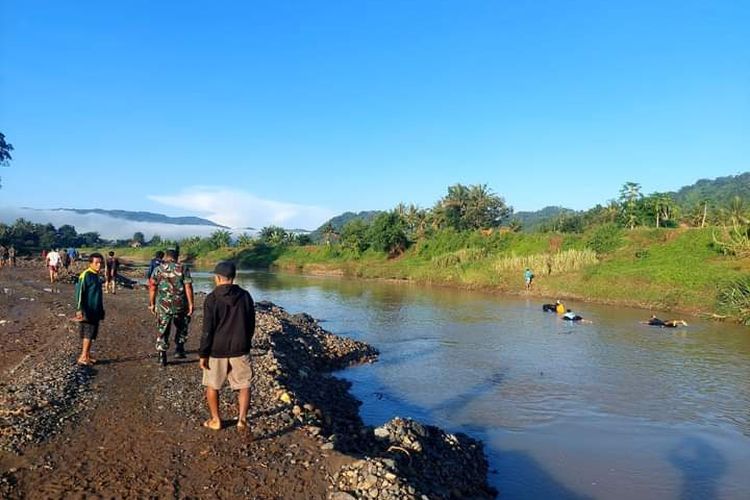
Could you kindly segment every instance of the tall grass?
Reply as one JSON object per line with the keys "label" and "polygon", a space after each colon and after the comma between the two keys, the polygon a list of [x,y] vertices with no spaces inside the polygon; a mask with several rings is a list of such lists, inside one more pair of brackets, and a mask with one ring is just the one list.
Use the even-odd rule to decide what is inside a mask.
{"label": "tall grass", "polygon": [[537,254],[522,256],[517,256],[503,257],[496,260],[493,265],[494,270],[498,272],[509,271],[517,271],[520,269],[530,268],[538,273],[555,274],[565,272],[577,271],[589,265],[596,264],[598,261],[596,252],[590,249],[576,250],[571,249],[552,254]]}
{"label": "tall grass", "polygon": [[457,265],[475,262],[485,259],[488,255],[488,251],[483,248],[466,248],[456,251],[436,256],[431,259],[432,264],[441,268],[446,268]]}

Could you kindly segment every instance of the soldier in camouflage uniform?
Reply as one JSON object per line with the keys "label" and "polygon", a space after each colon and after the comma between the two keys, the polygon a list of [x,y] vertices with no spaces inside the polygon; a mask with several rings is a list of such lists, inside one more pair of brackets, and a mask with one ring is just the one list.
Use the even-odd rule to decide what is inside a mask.
{"label": "soldier in camouflage uniform", "polygon": [[189,270],[181,264],[176,262],[176,252],[170,249],[166,251],[164,259],[160,265],[155,268],[149,281],[149,310],[157,317],[157,333],[156,348],[160,365],[165,366],[169,344],[169,336],[171,324],[175,325],[176,358],[186,358],[184,347],[187,338],[190,319],[193,312],[194,302],[192,280]]}

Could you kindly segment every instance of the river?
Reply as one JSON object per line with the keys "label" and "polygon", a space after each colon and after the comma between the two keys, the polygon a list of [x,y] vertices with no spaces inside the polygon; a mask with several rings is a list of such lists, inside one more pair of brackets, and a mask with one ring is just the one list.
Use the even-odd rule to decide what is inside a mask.
{"label": "river", "polygon": [[[651,499],[750,499],[750,328],[687,318],[689,326],[671,330],[640,325],[652,311],[579,303],[565,304],[594,323],[573,325],[541,310],[543,300],[399,283],[243,271],[236,280],[259,300],[269,300],[292,312],[305,312],[321,320],[325,329],[369,343],[382,352],[378,363],[349,369],[337,374],[353,382],[352,393],[363,402],[360,413],[367,424],[379,425],[398,414],[476,437],[485,442],[491,470],[489,480],[506,499]],[[211,290],[210,274],[196,272],[196,290]]]}

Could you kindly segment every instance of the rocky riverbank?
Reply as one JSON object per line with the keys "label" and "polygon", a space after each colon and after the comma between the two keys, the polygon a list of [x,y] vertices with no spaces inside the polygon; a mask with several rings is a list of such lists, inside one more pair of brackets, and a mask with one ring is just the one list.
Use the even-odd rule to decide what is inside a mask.
{"label": "rocky riverbank", "polygon": [[146,291],[123,289],[104,299],[108,315],[93,353],[100,360],[93,368],[74,365],[79,343],[71,317],[73,287],[68,282],[49,286],[42,265],[30,262],[18,268],[0,270],[0,333],[4,354],[0,358],[3,380],[0,400],[1,494],[4,498],[69,495],[131,497],[138,496],[292,498],[492,498],[495,493],[486,483],[487,465],[481,442],[399,417],[375,429],[364,425],[358,413],[359,402],[350,395],[348,382],[331,375],[331,371],[377,359],[377,350],[365,344],[328,333],[308,314],[291,315],[272,303],[258,301],[253,353],[254,381],[251,408],[251,435],[234,429],[235,395],[228,389],[221,393],[225,429],[215,433],[199,427],[206,414],[196,357],[201,318],[198,311],[191,327],[188,360],[171,360],[166,368],[158,368],[153,357],[154,320],[148,315]]}

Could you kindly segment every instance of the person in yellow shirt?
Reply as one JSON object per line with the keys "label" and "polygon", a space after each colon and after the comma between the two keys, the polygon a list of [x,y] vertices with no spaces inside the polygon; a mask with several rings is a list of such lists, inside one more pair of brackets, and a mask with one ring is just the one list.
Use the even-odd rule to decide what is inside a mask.
{"label": "person in yellow shirt", "polygon": [[556,313],[560,315],[565,314],[566,310],[564,306],[560,301],[561,300],[557,300],[556,303],[556,307],[555,309]]}

